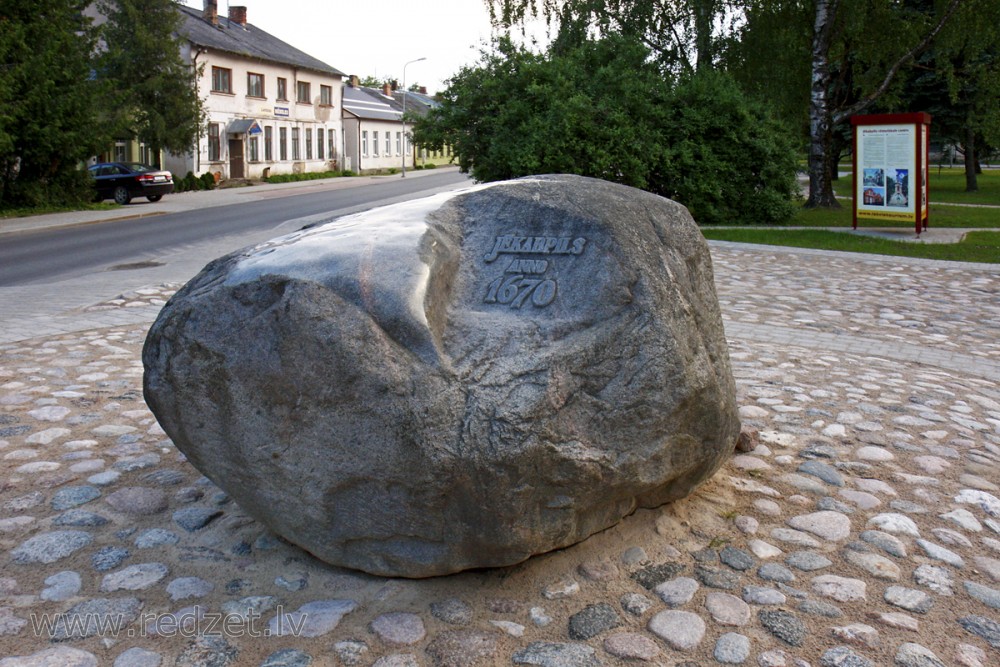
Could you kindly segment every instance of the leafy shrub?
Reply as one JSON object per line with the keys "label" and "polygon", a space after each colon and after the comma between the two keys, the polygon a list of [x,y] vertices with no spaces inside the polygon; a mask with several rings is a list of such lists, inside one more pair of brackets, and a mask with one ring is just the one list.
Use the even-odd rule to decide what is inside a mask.
{"label": "leafy shrub", "polygon": [[428,163],[424,165],[423,166],[424,169],[436,169],[437,165],[433,163]]}
{"label": "leafy shrub", "polygon": [[696,73],[678,80],[665,77],[643,44],[615,35],[571,45],[554,45],[547,54],[536,54],[501,37],[492,52],[484,52],[480,64],[462,69],[451,79],[440,106],[414,124],[414,141],[435,151],[453,145],[461,169],[483,182],[547,173],[569,173],[600,178],[651,191],[686,204],[698,223],[761,224],[786,222],[794,213],[796,155],[789,134],[764,108],[750,103],[727,74],[711,71]]}
{"label": "leafy shrub", "polygon": [[201,189],[212,190],[216,188],[217,184],[214,175],[210,172],[206,172],[199,177],[201,184]]}
{"label": "leafy shrub", "polygon": [[355,176],[354,172],[347,170],[342,171],[309,172],[293,174],[276,174],[270,176],[263,180],[269,183],[284,183],[334,178],[344,176]]}
{"label": "leafy shrub", "polygon": [[184,191],[196,191],[201,189],[201,181],[190,170],[185,176],[183,180],[184,182]]}

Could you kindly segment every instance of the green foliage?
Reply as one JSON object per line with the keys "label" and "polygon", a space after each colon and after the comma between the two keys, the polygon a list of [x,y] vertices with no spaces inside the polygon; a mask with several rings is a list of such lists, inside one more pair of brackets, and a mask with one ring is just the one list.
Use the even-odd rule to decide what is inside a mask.
{"label": "green foliage", "polygon": [[264,180],[269,183],[283,183],[333,178],[340,177],[356,176],[355,172],[348,170],[342,171],[309,172],[294,174],[276,174],[268,177]]}
{"label": "green foliage", "polygon": [[483,182],[541,173],[570,173],[601,178],[652,191],[684,203],[699,222],[753,224],[780,222],[792,215],[795,165],[793,150],[785,132],[761,107],[748,103],[730,78],[707,70],[676,81],[664,77],[645,47],[633,39],[613,35],[601,40],[585,40],[573,48],[564,44],[544,55],[514,45],[510,39],[500,38],[491,52],[484,52],[478,66],[462,68],[450,81],[441,105],[414,125],[415,142],[432,149],[453,145],[461,169]]}
{"label": "green foliage", "polygon": [[90,57],[96,42],[93,29],[82,13],[88,3],[81,0],[39,0],[32,2],[6,2],[0,12],[0,208],[79,204],[94,198],[90,176],[79,165],[109,139],[99,119],[99,111],[104,105],[99,84],[91,76]]}
{"label": "green foliage", "polygon": [[422,168],[428,170],[437,168],[437,165],[434,163],[425,163]]}
{"label": "green foliage", "polygon": [[184,189],[187,191],[194,191],[203,189],[201,180],[193,174],[190,170],[184,177]]}
{"label": "green foliage", "polygon": [[214,176],[211,172],[207,172],[198,177],[201,184],[200,189],[209,190],[213,190],[217,187],[217,183]]}
{"label": "green foliage", "polygon": [[162,148],[178,154],[188,151],[196,139],[203,120],[203,110],[195,85],[195,73],[180,57],[181,40],[176,34],[182,20],[172,0],[100,0],[98,6],[108,19],[101,27],[101,35],[107,47],[97,57],[97,75],[108,83],[111,98],[105,109],[107,120],[118,137],[134,138],[158,150]]}

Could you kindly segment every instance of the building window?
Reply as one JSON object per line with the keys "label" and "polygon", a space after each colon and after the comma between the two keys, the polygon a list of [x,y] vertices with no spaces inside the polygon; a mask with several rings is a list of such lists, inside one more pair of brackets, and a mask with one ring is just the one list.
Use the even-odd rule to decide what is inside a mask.
{"label": "building window", "polygon": [[320,87],[320,104],[324,106],[332,106],[333,104],[332,86],[322,85]]}
{"label": "building window", "polygon": [[377,158],[380,154],[380,139],[378,131],[372,131],[372,155]]}
{"label": "building window", "polygon": [[305,155],[307,160],[311,160],[313,155],[312,142],[312,129],[308,127],[305,131]]}
{"label": "building window", "polygon": [[264,75],[256,73],[248,73],[248,79],[247,96],[251,97],[264,98],[265,96],[264,81]]}
{"label": "building window", "polygon": [[287,79],[280,76],[277,80],[277,99],[281,101],[287,101]]}
{"label": "building window", "polygon": [[369,153],[368,144],[368,131],[362,131],[362,155],[367,157]]}
{"label": "building window", "polygon": [[310,82],[299,81],[297,84],[297,102],[309,104],[311,101]]}
{"label": "building window", "polygon": [[221,161],[220,125],[217,123],[210,123],[208,126],[208,157],[209,161]]}
{"label": "building window", "polygon": [[331,160],[336,159],[335,147],[334,146],[335,134],[333,130],[329,130],[327,134],[328,138],[328,155]]}
{"label": "building window", "polygon": [[264,131],[264,157],[265,161],[269,162],[273,161],[273,150],[272,146],[273,140],[273,128],[270,126],[265,126]]}
{"label": "building window", "polygon": [[325,159],[324,156],[324,129],[320,127],[317,131],[317,139],[316,144],[317,154],[317,158],[321,160]]}
{"label": "building window", "polygon": [[392,155],[391,148],[391,132],[387,131],[384,133],[385,145],[385,154],[387,157]]}
{"label": "building window", "polygon": [[300,128],[291,128],[291,140],[292,160],[299,160],[300,158],[299,129]]}
{"label": "building window", "polygon": [[259,142],[257,136],[253,136],[248,139],[248,156],[250,162],[259,162]]}
{"label": "building window", "polygon": [[287,128],[281,127],[279,130],[279,153],[281,161],[285,161],[288,159],[287,146]]}
{"label": "building window", "polygon": [[402,134],[401,132],[396,132],[396,154],[401,156],[402,152],[402,144],[401,140]]}
{"label": "building window", "polygon": [[232,93],[232,69],[218,67],[212,66],[212,92]]}

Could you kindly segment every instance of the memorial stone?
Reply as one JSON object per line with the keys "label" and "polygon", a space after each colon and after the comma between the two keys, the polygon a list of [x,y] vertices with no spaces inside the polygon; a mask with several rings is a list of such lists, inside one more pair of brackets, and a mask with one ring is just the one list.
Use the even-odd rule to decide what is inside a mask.
{"label": "memorial stone", "polygon": [[267,527],[326,562],[388,576],[422,577],[520,562],[535,554],[568,546],[612,525],[639,507],[654,507],[688,495],[732,454],[740,429],[728,356],[707,245],[685,207],[652,194],[594,179],[558,174],[487,184],[353,215],[216,259],[168,302],[150,331],[143,353],[145,399],[168,435],[191,463]]}

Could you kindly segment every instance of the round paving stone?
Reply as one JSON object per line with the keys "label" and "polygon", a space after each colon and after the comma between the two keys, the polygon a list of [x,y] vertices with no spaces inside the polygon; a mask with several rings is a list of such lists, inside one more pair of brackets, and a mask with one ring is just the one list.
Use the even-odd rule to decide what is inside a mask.
{"label": "round paving stone", "polygon": [[384,641],[393,644],[402,644],[406,645],[416,643],[423,639],[426,633],[422,619],[415,614],[403,612],[393,612],[381,615],[371,622],[371,630]]}
{"label": "round paving stone", "polygon": [[66,487],[56,492],[51,502],[51,506],[53,510],[60,511],[67,510],[89,502],[101,496],[100,490],[94,486],[80,486],[76,487]]}
{"label": "round paving stone", "polygon": [[884,599],[889,603],[915,613],[926,613],[932,608],[934,603],[932,597],[925,592],[900,586],[891,586],[886,589]]}
{"label": "round paving stone", "polygon": [[647,662],[655,659],[660,654],[660,650],[656,643],[644,635],[637,633],[618,633],[610,636],[604,640],[603,646],[605,651],[614,656],[626,660],[637,660]]}
{"label": "round paving stone", "polygon": [[569,635],[572,640],[586,640],[611,629],[622,625],[622,620],[611,606],[605,603],[600,603],[586,607],[569,618]]}
{"label": "round paving stone", "polygon": [[141,487],[125,487],[108,495],[104,500],[117,511],[125,514],[144,515],[151,515],[161,512],[167,508],[168,502],[166,493],[160,489]]}
{"label": "round paving stone", "polygon": [[893,662],[900,667],[945,667],[944,663],[940,661],[934,653],[922,645],[910,642],[902,644],[898,649]]}
{"label": "round paving stone", "polygon": [[786,522],[793,528],[808,532],[818,536],[827,541],[842,541],[850,535],[851,527],[850,519],[843,513],[831,511],[821,511],[810,514],[793,517]]}
{"label": "round paving stone", "polygon": [[790,646],[801,646],[806,636],[806,628],[795,615],[783,610],[760,610],[758,614],[758,618],[763,626],[773,635]]}
{"label": "round paving stone", "polygon": [[71,555],[77,551],[89,545],[94,540],[90,534],[82,531],[70,530],[60,530],[37,535],[29,539],[14,549],[11,553],[14,564],[29,564],[36,563],[49,564]]}
{"label": "round paving stone", "polygon": [[725,664],[742,664],[749,658],[751,645],[749,638],[743,635],[735,633],[726,633],[717,640],[713,654],[716,661]]}
{"label": "round paving stone", "polygon": [[706,597],[705,606],[715,622],[724,626],[742,626],[749,623],[751,615],[749,605],[741,599],[726,593],[711,592]]}
{"label": "round paving stone", "polygon": [[821,667],[875,667],[874,663],[845,646],[840,646],[829,649],[821,656],[820,661]]}
{"label": "round paving stone", "polygon": [[696,580],[686,577],[680,577],[675,579],[665,582],[656,587],[654,591],[661,599],[666,604],[671,607],[677,607],[688,603],[693,597],[699,586]]}
{"label": "round paving stone", "polygon": [[675,650],[688,650],[697,647],[703,639],[706,629],[705,623],[699,615],[689,612],[674,610],[669,610],[658,613],[649,620],[648,627],[649,631],[664,641]]}

